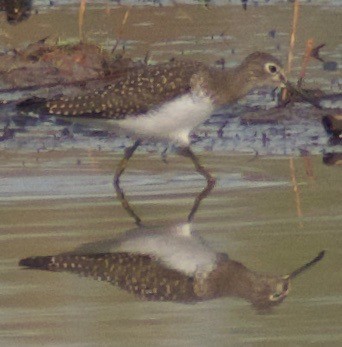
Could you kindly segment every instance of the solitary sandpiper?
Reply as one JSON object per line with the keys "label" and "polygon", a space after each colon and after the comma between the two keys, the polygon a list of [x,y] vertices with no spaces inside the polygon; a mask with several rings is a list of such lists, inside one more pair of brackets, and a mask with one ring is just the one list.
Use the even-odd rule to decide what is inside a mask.
{"label": "solitary sandpiper", "polygon": [[[124,157],[117,168],[114,180],[116,190],[118,197],[124,206],[128,207],[119,184],[120,177],[133,153],[143,140],[170,142],[177,146],[180,154],[191,159],[195,166],[196,171],[205,177],[207,181],[206,196],[215,184],[215,180],[211,175],[199,162],[197,158],[190,148],[189,134],[197,126],[210,117],[214,110],[225,104],[235,102],[257,87],[266,86],[279,87],[287,81],[281,64],[278,59],[267,53],[255,52],[246,57],[241,64],[234,68],[224,70],[208,66],[202,63],[194,61],[175,61],[131,69],[126,75],[115,80],[103,89],[75,97],[64,97],[43,101],[43,109],[50,114],[68,117],[82,117],[97,118],[119,127],[136,140],[133,146],[126,149]],[[132,214],[138,225],[141,221],[132,210]],[[193,214],[188,216],[190,222]]]}
{"label": "solitary sandpiper", "polygon": [[229,258],[227,254],[214,251],[196,232],[192,231],[189,223],[175,226],[154,229],[140,228],[128,232],[116,240],[106,240],[82,246],[70,253],[64,253],[53,256],[42,256],[26,258],[19,261],[19,265],[42,270],[57,271],[65,271],[91,277],[97,280],[106,281],[115,285],[146,300],[185,302],[194,302],[229,296],[239,297],[251,302],[256,309],[265,309],[282,302],[288,293],[291,280],[320,260],[324,256],[324,252],[320,252],[318,256],[308,263],[289,274],[284,276],[273,275],[252,271],[239,262]]}

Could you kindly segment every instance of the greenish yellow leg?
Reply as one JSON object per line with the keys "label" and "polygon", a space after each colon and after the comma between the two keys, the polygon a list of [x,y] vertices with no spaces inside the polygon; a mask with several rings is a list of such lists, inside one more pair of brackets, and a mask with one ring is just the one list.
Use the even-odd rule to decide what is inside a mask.
{"label": "greenish yellow leg", "polygon": [[187,218],[188,222],[192,222],[193,219],[196,212],[197,211],[202,200],[208,196],[211,191],[214,187],[216,182],[216,180],[200,163],[197,157],[192,151],[189,147],[184,147],[179,149],[178,153],[183,156],[189,158],[190,158],[194,165],[197,172],[203,176],[204,176],[207,182],[206,186],[202,191],[195,199],[194,203],[190,212]]}
{"label": "greenish yellow leg", "polygon": [[132,147],[127,148],[125,151],[124,157],[122,159],[116,169],[114,178],[113,182],[115,189],[117,197],[121,203],[123,207],[128,213],[135,221],[135,222],[139,227],[141,224],[141,220],[137,214],[134,211],[129,204],[125,196],[123,191],[120,186],[120,178],[127,166],[127,164],[130,158],[131,158],[135,151],[137,149],[141,142],[140,140],[137,140]]}

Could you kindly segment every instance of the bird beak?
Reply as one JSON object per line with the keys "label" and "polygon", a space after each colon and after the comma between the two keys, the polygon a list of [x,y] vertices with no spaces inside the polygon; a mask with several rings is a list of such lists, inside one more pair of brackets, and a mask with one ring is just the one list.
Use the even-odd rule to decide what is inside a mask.
{"label": "bird beak", "polygon": [[323,250],[314,258],[309,262],[300,267],[293,271],[290,274],[283,276],[284,281],[285,280],[291,280],[298,276],[300,274],[307,270],[315,264],[321,260],[322,260],[325,254],[325,251]]}
{"label": "bird beak", "polygon": [[283,291],[281,295],[281,296],[285,298],[289,292],[290,290],[290,279],[289,275],[284,275],[286,276],[283,276],[284,283],[283,287]]}
{"label": "bird beak", "polygon": [[282,88],[286,88],[288,83],[289,83],[284,73],[283,72],[282,70],[281,73],[280,71],[278,75],[279,79],[279,80],[281,83],[280,87]]}
{"label": "bird beak", "polygon": [[270,301],[282,301],[288,294],[289,293],[291,280],[298,276],[300,274],[307,270],[322,259],[324,257],[325,251],[321,251],[318,255],[309,262],[300,267],[289,274],[282,276],[282,278],[284,282],[283,286],[283,290],[275,299],[272,295],[270,298]]}

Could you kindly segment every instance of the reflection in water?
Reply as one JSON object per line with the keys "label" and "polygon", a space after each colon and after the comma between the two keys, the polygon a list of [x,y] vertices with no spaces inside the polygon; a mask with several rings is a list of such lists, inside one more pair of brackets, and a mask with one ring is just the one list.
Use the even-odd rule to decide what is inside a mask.
{"label": "reflection in water", "polygon": [[[200,205],[201,201],[207,197],[215,186],[215,180],[210,174],[200,163],[197,157],[189,147],[185,147],[178,150],[179,154],[184,156],[190,158],[194,165],[196,171],[200,174],[205,177],[207,183],[205,187],[196,197],[187,219],[188,223],[192,222],[195,215]],[[123,173],[126,168],[128,161],[132,156],[134,152],[141,143],[141,141],[137,140],[132,147],[125,148],[124,157],[120,162],[116,169],[114,178],[113,182],[117,197],[123,207],[127,212],[134,220],[136,225],[141,226],[141,219],[130,205],[126,198],[123,190],[120,185],[120,177]]]}
{"label": "reflection in water", "polygon": [[182,225],[159,229],[150,229],[141,227],[127,232],[115,240],[106,240],[81,246],[74,251],[53,256],[46,256],[32,257],[20,260],[19,265],[43,270],[58,271],[66,271],[92,277],[97,280],[107,281],[129,292],[133,293],[142,299],[150,300],[184,302],[194,302],[229,296],[239,297],[251,302],[256,309],[266,309],[282,302],[289,292],[289,281],[324,257],[323,251],[314,260],[285,276],[280,276],[261,273],[250,270],[242,264],[229,258],[227,254],[215,252],[196,232],[192,231],[190,223]]}

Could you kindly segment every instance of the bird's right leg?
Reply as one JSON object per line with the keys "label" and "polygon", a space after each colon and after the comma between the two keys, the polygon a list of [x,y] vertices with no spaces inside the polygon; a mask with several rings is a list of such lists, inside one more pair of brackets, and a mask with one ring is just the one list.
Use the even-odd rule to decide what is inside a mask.
{"label": "bird's right leg", "polygon": [[165,147],[166,148],[162,151],[161,156],[163,163],[167,164],[168,163],[167,159],[167,155],[168,147],[169,146]]}
{"label": "bird's right leg", "polygon": [[208,170],[203,167],[200,163],[198,158],[197,157],[190,148],[191,147],[182,147],[178,149],[178,153],[183,156],[189,158],[193,163],[195,167],[195,170],[205,178],[207,182],[206,186],[202,191],[196,198],[194,202],[193,206],[188,216],[188,222],[192,222],[193,219],[196,212],[197,211],[202,200],[208,196],[211,191],[214,187],[216,182],[216,179],[210,174]]}
{"label": "bird's right leg", "polygon": [[135,223],[139,226],[141,225],[141,221],[140,217],[136,214],[129,204],[126,198],[125,197],[124,193],[120,186],[120,178],[127,166],[127,164],[130,158],[131,158],[135,151],[141,143],[141,142],[142,141],[138,140],[133,144],[133,146],[126,148],[124,156],[119,163],[119,164],[116,169],[114,178],[113,182],[117,197],[121,203],[123,207],[128,213],[135,221]]}

